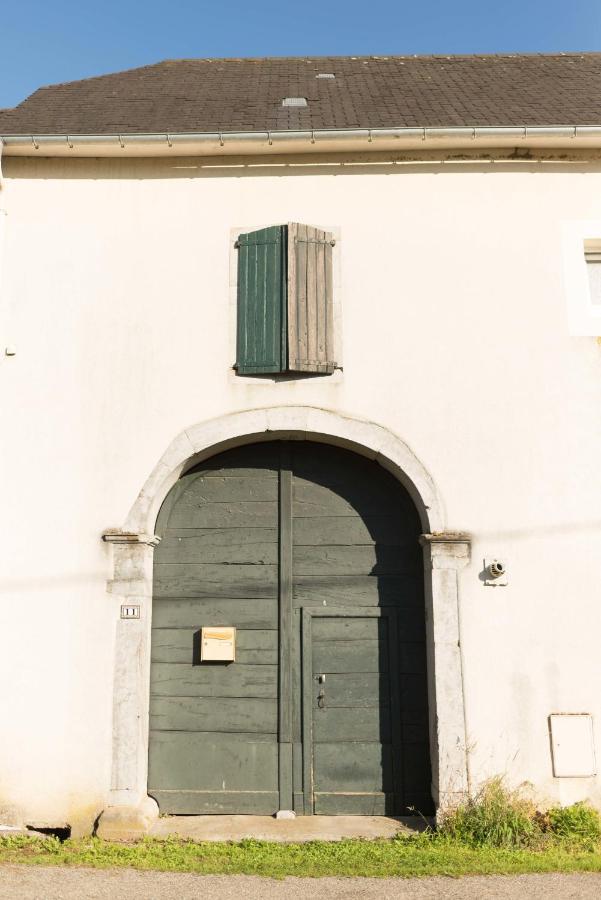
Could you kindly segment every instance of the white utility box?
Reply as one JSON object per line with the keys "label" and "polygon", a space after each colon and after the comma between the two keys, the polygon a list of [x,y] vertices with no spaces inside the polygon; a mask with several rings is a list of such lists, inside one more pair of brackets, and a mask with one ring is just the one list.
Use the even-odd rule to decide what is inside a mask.
{"label": "white utility box", "polygon": [[588,714],[564,714],[550,714],[550,727],[553,761],[553,772],[555,777],[593,777],[596,773],[593,726],[592,716]]}

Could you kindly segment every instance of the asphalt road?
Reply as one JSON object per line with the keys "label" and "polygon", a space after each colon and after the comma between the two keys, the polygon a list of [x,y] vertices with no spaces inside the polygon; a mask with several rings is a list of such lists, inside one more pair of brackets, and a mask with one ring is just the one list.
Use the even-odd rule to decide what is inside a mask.
{"label": "asphalt road", "polygon": [[156,900],[291,900],[396,900],[405,898],[415,900],[511,900],[518,897],[530,900],[599,900],[601,896],[601,874],[467,877],[461,879],[441,878],[407,879],[348,879],[328,878],[316,879],[288,878],[282,881],[246,876],[206,876],[137,871],[128,869],[99,870],[22,866],[0,866],[0,900]]}

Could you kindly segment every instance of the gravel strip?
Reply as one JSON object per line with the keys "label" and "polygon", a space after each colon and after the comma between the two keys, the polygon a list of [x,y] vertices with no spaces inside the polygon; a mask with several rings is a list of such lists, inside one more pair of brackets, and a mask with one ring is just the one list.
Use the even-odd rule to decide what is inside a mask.
{"label": "gravel strip", "polygon": [[526,897],[531,900],[598,900],[601,896],[601,874],[556,874],[505,876],[475,876],[458,879],[438,877],[418,879],[326,878],[315,879],[287,878],[281,881],[249,876],[206,876],[184,873],[178,874],[120,869],[99,870],[9,865],[0,867],[0,900],[157,900],[294,900],[397,900],[401,898],[416,900],[512,900]]}

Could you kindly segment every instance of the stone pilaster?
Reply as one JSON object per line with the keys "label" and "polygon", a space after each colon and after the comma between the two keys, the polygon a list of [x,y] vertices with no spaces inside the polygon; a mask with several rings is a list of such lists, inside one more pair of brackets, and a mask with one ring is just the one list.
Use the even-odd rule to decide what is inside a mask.
{"label": "stone pilaster", "polygon": [[452,807],[466,797],[469,791],[469,775],[460,630],[459,573],[470,561],[470,539],[468,535],[457,533],[423,534],[420,540],[424,551],[430,733],[434,800],[439,814]]}
{"label": "stone pilaster", "polygon": [[147,770],[152,597],[153,551],[161,539],[153,535],[117,532],[106,532],[102,539],[111,545],[113,558],[113,577],[108,584],[108,591],[113,598],[116,621],[115,657],[113,692],[113,724],[110,804],[101,816],[98,833],[106,838],[133,837],[146,832],[158,814],[156,803],[147,796]]}

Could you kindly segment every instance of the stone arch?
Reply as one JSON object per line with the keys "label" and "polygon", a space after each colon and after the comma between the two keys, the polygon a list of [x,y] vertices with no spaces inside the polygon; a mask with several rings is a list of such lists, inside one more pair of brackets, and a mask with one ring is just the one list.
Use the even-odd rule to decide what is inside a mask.
{"label": "stone arch", "polygon": [[[118,605],[113,706],[112,777],[109,805],[102,816],[98,832],[107,836],[140,834],[147,830],[158,809],[146,793],[150,638],[150,620],[152,604],[152,551],[159,539],[154,536],[156,517],[168,491],[186,469],[215,454],[241,444],[282,438],[318,441],[341,446],[377,461],[404,485],[417,507],[423,530],[429,678],[430,735],[434,800],[440,810],[468,791],[468,769],[458,606],[458,572],[469,560],[469,539],[463,534],[446,534],[443,503],[430,475],[405,441],[378,424],[320,408],[301,406],[282,406],[237,412],[196,424],[180,433],[163,454],[136,498],[121,530],[106,532],[102,538],[112,545],[112,574],[107,589]],[[140,618],[122,619],[122,607],[133,607]]]}
{"label": "stone arch", "polygon": [[430,475],[411,449],[402,439],[378,424],[320,408],[301,406],[282,406],[238,412],[200,423],[182,431],[168,447],[145,483],[127,517],[122,531],[152,533],[158,510],[168,491],[185,469],[210,456],[240,444],[280,438],[305,439],[335,444],[376,460],[405,486],[415,503],[421,519],[424,532],[432,533],[443,532],[445,517],[442,502]]}

